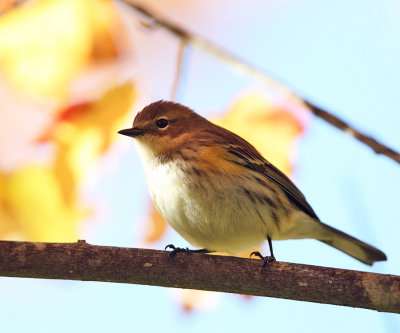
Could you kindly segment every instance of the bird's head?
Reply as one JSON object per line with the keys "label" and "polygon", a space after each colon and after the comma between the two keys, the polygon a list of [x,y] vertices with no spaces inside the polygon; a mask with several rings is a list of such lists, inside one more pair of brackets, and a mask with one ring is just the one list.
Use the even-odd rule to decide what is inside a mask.
{"label": "bird's head", "polygon": [[117,133],[124,135],[129,136],[135,139],[141,148],[146,150],[147,154],[151,154],[157,156],[168,156],[178,152],[181,147],[189,142],[195,133],[203,129],[209,122],[205,119],[183,105],[167,101],[158,101],[147,106],[137,114],[131,128],[121,130]]}

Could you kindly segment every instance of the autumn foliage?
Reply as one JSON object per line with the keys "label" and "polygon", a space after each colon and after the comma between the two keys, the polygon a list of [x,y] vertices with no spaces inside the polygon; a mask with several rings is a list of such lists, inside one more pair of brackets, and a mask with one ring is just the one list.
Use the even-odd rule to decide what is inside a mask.
{"label": "autumn foliage", "polygon": [[[81,190],[87,176],[100,165],[102,158],[115,144],[117,131],[133,120],[138,95],[148,103],[153,101],[147,97],[153,93],[140,85],[141,81],[137,76],[124,77],[125,67],[121,66],[123,59],[132,56],[131,50],[142,45],[136,45],[120,15],[120,11],[112,1],[92,0],[42,0],[18,6],[12,1],[2,3],[4,13],[0,20],[0,91],[9,101],[1,111],[7,113],[10,120],[18,104],[21,128],[31,127],[29,131],[13,131],[6,144],[12,146],[15,139],[25,135],[23,149],[30,153],[13,164],[0,155],[0,238],[35,241],[74,241],[80,237],[79,229],[95,211],[82,200]],[[269,94],[257,92],[248,92],[238,96],[233,96],[230,105],[210,119],[214,122],[231,130],[247,139],[265,156],[287,174],[291,176],[297,141],[307,125],[307,119],[299,117],[299,106],[288,101],[279,101]],[[150,244],[161,241],[165,244],[166,223],[153,207],[147,214],[143,232],[143,243]],[[187,291],[177,297],[186,310],[202,306],[204,297],[193,291]],[[23,120],[29,115],[29,119],[38,119],[30,124]]]}

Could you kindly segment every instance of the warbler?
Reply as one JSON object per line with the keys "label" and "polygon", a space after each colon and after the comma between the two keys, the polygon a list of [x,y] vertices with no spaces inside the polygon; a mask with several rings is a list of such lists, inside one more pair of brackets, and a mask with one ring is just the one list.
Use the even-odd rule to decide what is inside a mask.
{"label": "warbler", "polygon": [[[322,223],[301,192],[290,179],[268,161],[247,141],[228,130],[214,124],[185,106],[167,101],[158,101],[147,106],[135,116],[132,128],[124,129],[118,133],[134,138],[144,169],[149,191],[154,204],[170,226],[192,245],[200,249],[187,251],[200,252],[224,252],[236,255],[260,246],[267,239],[271,255],[263,257],[259,252],[252,252],[263,260],[263,266],[275,259],[271,240],[302,239],[316,239],[341,251],[368,265],[388,259],[382,251],[330,226]],[[170,246],[176,253],[185,249]]]}

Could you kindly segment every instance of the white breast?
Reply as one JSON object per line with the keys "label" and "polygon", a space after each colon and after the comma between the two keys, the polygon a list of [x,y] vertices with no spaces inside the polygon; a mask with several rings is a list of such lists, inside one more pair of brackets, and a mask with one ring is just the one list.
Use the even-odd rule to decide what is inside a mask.
{"label": "white breast", "polygon": [[147,147],[139,142],[135,141],[140,156],[144,167],[148,188],[154,204],[169,224],[176,229],[181,224],[186,223],[186,216],[187,204],[185,198],[187,198],[189,189],[185,181],[185,176],[181,168],[177,163],[170,161],[171,162],[162,163],[155,157]]}
{"label": "white breast", "polygon": [[[238,183],[223,181],[220,177],[208,178],[198,178],[184,170],[185,166],[184,161],[171,161],[162,163],[157,160],[146,147],[138,142],[137,146],[145,171],[150,194],[154,203],[167,222],[184,238],[194,246],[211,250],[227,252],[234,254],[240,253],[254,248],[260,245],[266,238],[268,231],[267,225],[271,225],[270,217],[265,207],[258,207],[242,193],[238,193],[240,188]],[[263,220],[259,215],[263,215]]]}

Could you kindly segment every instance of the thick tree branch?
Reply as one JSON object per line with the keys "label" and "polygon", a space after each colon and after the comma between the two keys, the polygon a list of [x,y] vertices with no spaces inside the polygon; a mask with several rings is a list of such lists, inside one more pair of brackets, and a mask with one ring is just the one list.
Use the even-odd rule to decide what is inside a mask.
{"label": "thick tree branch", "polygon": [[363,308],[386,312],[400,313],[400,276],[388,275],[280,262],[272,262],[262,273],[260,260],[224,256],[180,253],[169,260],[168,252],[145,249],[111,247],[90,245],[82,241],[75,243],[41,243],[6,241],[0,241],[0,276],[113,282],[152,285],[168,287],[196,289],[272,297]]}
{"label": "thick tree branch", "polygon": [[264,71],[232,54],[219,46],[204,38],[187,31],[187,30],[146,8],[134,0],[122,0],[138,12],[151,20],[154,24],[149,25],[150,28],[161,27],[165,29],[180,39],[186,44],[192,45],[220,59],[229,64],[234,68],[262,82],[271,89],[286,97],[291,99],[310,109],[312,113],[345,133],[353,137],[373,149],[375,153],[384,155],[400,164],[400,154],[392,149],[373,138],[361,132],[331,113],[323,109],[296,93]]}

